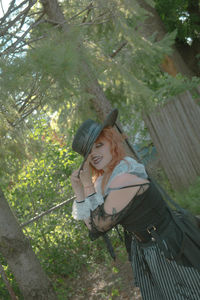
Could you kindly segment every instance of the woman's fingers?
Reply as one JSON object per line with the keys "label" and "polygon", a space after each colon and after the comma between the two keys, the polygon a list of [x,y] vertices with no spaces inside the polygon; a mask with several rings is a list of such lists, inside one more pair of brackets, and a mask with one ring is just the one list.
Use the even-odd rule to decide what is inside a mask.
{"label": "woman's fingers", "polygon": [[83,168],[84,169],[80,171],[80,177],[81,181],[84,186],[87,186],[92,184],[91,168],[90,166],[88,158],[84,164]]}
{"label": "woman's fingers", "polygon": [[85,163],[83,167],[83,170],[90,173],[88,174],[91,174],[91,166],[89,160],[89,158],[88,158]]}
{"label": "woman's fingers", "polygon": [[79,170],[75,170],[71,175],[71,181],[79,183],[77,182],[80,182],[80,178],[78,176]]}
{"label": "woman's fingers", "polygon": [[71,182],[74,186],[75,183],[76,185],[79,184],[85,186],[91,185],[92,183],[91,167],[89,161],[89,159],[87,159],[83,166],[83,169],[81,170],[79,169],[74,171],[71,176]]}

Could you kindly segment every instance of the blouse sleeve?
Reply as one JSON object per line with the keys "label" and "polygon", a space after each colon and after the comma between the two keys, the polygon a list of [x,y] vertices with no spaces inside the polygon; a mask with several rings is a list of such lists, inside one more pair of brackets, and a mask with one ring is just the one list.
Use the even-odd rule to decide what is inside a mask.
{"label": "blouse sleeve", "polygon": [[143,164],[139,163],[134,159],[131,157],[125,157],[124,159],[120,161],[120,162],[114,169],[107,184],[107,188],[108,188],[112,180],[116,177],[122,174],[126,173],[133,174],[141,178],[146,179],[148,178],[145,168]]}
{"label": "blouse sleeve", "polygon": [[99,193],[94,193],[94,194],[89,196],[82,201],[78,202],[76,200],[73,202],[72,211],[72,215],[74,219],[79,220],[84,220],[89,218],[90,216],[90,212],[93,211],[99,206],[104,203],[104,199],[102,195]]}
{"label": "blouse sleeve", "polygon": [[[89,235],[92,240],[94,240],[104,233],[105,233],[118,224],[126,217],[130,207],[134,198],[133,198],[123,207],[118,211],[113,211],[113,213],[109,214],[105,211],[104,207],[104,203],[98,206],[95,210],[91,211],[90,212],[90,216],[89,220],[90,228]],[[139,188],[135,196],[133,197],[136,197],[138,193],[142,191],[143,193],[143,186],[150,184],[148,183],[142,183],[144,184],[137,185],[135,186],[139,186]],[[133,185],[129,186],[119,188],[119,189],[130,188],[128,187],[133,187]],[[95,198],[95,194],[91,196],[93,197],[91,198]],[[118,188],[113,189],[118,191]],[[112,189],[109,190],[112,191]]]}
{"label": "blouse sleeve", "polygon": [[145,169],[143,165],[136,162],[133,158],[129,157],[125,157],[115,168],[112,173],[105,190],[105,195],[103,196],[100,192],[100,187],[102,178],[98,178],[96,189],[96,193],[89,196],[84,200],[82,202],[78,202],[74,201],[72,213],[73,217],[78,220],[82,220],[89,219],[89,223],[91,228],[89,236],[92,240],[97,238],[99,236],[108,231],[113,227],[119,223],[125,216],[127,212],[132,201],[127,205],[120,211],[115,213],[115,211],[111,214],[107,214],[104,209],[104,203],[109,193],[111,192],[110,185],[114,178],[125,173],[134,174],[140,177],[145,179],[148,177],[146,173]]}

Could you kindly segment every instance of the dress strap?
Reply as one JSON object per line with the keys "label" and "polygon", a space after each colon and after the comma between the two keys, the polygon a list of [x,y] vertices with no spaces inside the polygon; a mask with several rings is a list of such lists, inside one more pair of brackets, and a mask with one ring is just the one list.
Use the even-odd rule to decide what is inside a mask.
{"label": "dress strap", "polygon": [[108,188],[108,192],[115,190],[117,190],[133,187],[139,187],[137,186],[142,187],[146,185],[150,185],[149,181],[148,183],[137,184],[133,185],[124,186],[113,188]]}

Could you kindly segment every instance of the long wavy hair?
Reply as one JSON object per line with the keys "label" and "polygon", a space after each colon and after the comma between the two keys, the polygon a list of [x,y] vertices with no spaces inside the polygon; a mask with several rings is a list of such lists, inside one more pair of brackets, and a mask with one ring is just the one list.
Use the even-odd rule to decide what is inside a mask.
{"label": "long wavy hair", "polygon": [[101,139],[104,139],[108,141],[110,145],[110,150],[112,157],[112,159],[107,168],[106,173],[102,170],[98,170],[94,167],[91,164],[92,169],[93,181],[96,181],[97,178],[103,174],[104,174],[102,182],[102,190],[103,192],[105,186],[108,181],[111,174],[116,165],[126,156],[126,154],[123,143],[124,143],[125,137],[125,136],[116,131],[113,127],[107,127],[102,130],[102,131],[100,135],[94,143],[98,143]]}

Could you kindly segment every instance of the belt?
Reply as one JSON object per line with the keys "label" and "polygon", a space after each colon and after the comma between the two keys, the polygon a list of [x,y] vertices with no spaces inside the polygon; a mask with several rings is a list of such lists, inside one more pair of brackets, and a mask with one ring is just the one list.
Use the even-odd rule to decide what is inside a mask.
{"label": "belt", "polygon": [[139,242],[142,243],[147,243],[152,240],[151,237],[152,236],[146,237],[145,237],[141,234],[137,232],[133,231],[135,232],[131,232],[131,234],[133,237],[134,238]]}
{"label": "belt", "polygon": [[146,231],[143,231],[143,233],[136,231],[130,232],[133,237],[139,242],[143,244],[151,242],[154,242],[158,240],[158,238],[167,227],[170,221],[171,221],[171,216],[167,209],[164,214],[165,214],[165,216],[164,220],[163,220],[157,224],[156,223],[150,224],[147,226],[146,227]]}

